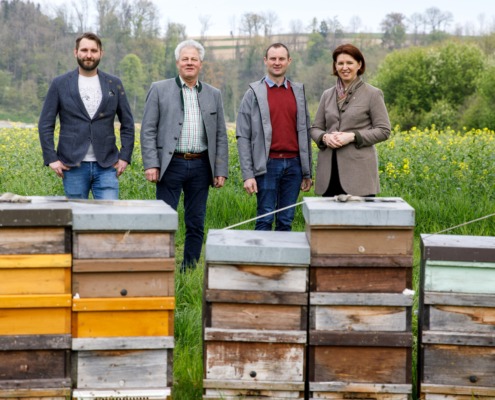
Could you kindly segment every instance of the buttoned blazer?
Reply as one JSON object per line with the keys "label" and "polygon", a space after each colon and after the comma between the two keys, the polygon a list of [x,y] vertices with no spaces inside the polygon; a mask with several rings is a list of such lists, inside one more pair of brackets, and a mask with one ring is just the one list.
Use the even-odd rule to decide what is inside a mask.
{"label": "buttoned blazer", "polygon": [[[164,80],[152,83],[147,95],[141,130],[141,146],[144,169],[155,168],[160,168],[160,180],[165,172],[174,154],[184,121],[184,108],[180,78]],[[207,139],[209,161],[213,177],[221,176],[228,177],[228,144],[221,92],[217,89],[200,81],[198,89],[198,100]]]}
{"label": "buttoned blazer", "polygon": [[321,145],[317,159],[315,193],[322,195],[327,190],[330,182],[333,152],[337,150],[337,159],[340,182],[343,189],[347,194],[362,196],[379,193],[380,189],[378,170],[378,159],[375,144],[387,140],[390,134],[390,124],[382,91],[364,82],[352,92],[350,92],[341,110],[337,107],[337,95],[335,86],[325,91],[322,95],[316,115],[310,131],[311,137],[320,146],[322,134],[336,132],[357,132],[361,139],[356,143],[351,143],[341,148],[335,150]]}
{"label": "buttoned blazer", "polygon": [[[49,88],[38,123],[39,134],[45,166],[58,160],[69,166],[78,166],[87,153],[90,143],[92,143],[98,164],[106,169],[116,163],[119,159],[130,162],[134,145],[135,126],[132,114],[121,79],[98,70],[98,74],[102,93],[102,99],[98,109],[92,119],[88,114],[80,95],[78,83],[79,73],[78,68],[54,79]],[[54,134],[57,114],[60,121],[60,130],[57,151],[54,144]],[[120,152],[117,146],[115,131],[115,115],[120,120]]]}
{"label": "buttoned blazer", "polygon": [[[272,128],[268,100],[268,94],[264,77],[262,80],[251,83],[243,98],[239,110],[236,123],[236,130],[237,144],[243,180],[266,174],[272,138]],[[304,86],[300,83],[289,81],[296,100],[297,110],[296,126],[298,138],[299,150],[303,178],[312,178],[312,164],[311,139],[309,135],[310,121],[304,90]]]}

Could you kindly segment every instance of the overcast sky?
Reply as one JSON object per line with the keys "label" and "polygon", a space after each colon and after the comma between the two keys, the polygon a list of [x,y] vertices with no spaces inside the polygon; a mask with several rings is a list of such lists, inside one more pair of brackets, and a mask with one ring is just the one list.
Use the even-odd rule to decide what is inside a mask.
{"label": "overcast sky", "polygon": [[[327,0],[239,0],[235,1],[221,0],[191,0],[187,1],[167,0],[152,0],[156,5],[160,13],[162,34],[167,21],[185,24],[188,36],[199,36],[201,29],[200,19],[207,19],[209,23],[208,36],[229,35],[231,31],[237,35],[240,25],[242,14],[253,12],[260,14],[264,12],[272,12],[278,16],[278,23],[274,29],[274,33],[290,32],[291,21],[300,20],[305,28],[315,16],[319,20],[337,17],[339,22],[346,28],[350,27],[350,22],[353,17],[359,17],[361,24],[361,31],[380,32],[380,23],[388,13],[397,12],[401,13],[408,17],[415,13],[423,14],[429,7],[435,7],[443,11],[452,12],[453,22],[448,29],[453,32],[456,26],[469,27],[471,32],[477,33],[494,25],[495,19],[495,12],[492,1],[484,0],[416,0],[403,1],[383,0],[356,0],[336,2],[331,2]],[[70,4],[76,0],[38,0],[44,9],[49,10],[51,5]],[[90,18],[94,19],[96,12],[90,10],[95,7],[89,7]],[[88,0],[88,4],[93,5],[95,0]]]}

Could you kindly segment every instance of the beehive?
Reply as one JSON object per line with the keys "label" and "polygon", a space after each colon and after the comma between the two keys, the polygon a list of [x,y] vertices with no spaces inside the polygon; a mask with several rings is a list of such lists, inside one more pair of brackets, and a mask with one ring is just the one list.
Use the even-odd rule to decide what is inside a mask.
{"label": "beehive", "polygon": [[275,399],[303,399],[305,389],[307,325],[309,246],[303,233],[287,232],[210,230],[206,244],[206,258],[204,304],[204,399],[270,398]]}

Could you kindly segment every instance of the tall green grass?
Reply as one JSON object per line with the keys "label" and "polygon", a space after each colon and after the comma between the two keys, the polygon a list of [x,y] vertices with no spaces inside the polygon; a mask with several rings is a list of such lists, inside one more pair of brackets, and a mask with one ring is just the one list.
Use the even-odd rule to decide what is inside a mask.
{"label": "tall green grass", "polygon": [[[414,288],[418,292],[420,262],[419,235],[435,233],[468,222],[495,212],[495,133],[486,129],[458,132],[449,130],[439,131],[433,127],[425,131],[412,130],[404,132],[395,130],[389,140],[378,145],[382,196],[403,198],[415,209],[416,217],[414,252]],[[175,347],[174,356],[174,386],[173,391],[175,400],[192,400],[201,399],[203,372],[202,333],[202,300],[204,261],[196,270],[176,275]],[[43,164],[36,129],[14,129],[0,129],[0,193],[9,191],[22,195],[63,195],[62,182]],[[256,216],[256,198],[248,196],[243,189],[234,136],[229,132],[230,161],[230,175],[225,187],[221,189],[211,189],[207,207],[206,232],[210,229],[221,229]],[[139,142],[137,141],[132,163],[120,179],[121,199],[155,199],[154,185],[147,182],[144,178]],[[449,231],[444,234],[495,236],[495,218],[491,217]],[[179,228],[176,234],[176,254],[177,266],[181,263],[184,239],[183,208],[181,202],[179,208]],[[303,231],[305,225],[300,206],[296,210],[293,230]],[[250,222],[235,229],[254,229],[254,222]],[[413,330],[417,332],[417,318],[413,317]],[[312,190],[299,198],[315,195]],[[415,306],[417,312],[417,296]]]}

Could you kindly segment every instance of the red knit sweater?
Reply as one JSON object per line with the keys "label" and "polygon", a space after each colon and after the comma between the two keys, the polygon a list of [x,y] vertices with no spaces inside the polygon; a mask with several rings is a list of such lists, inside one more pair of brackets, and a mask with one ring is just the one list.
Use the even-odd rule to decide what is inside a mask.
{"label": "red knit sweater", "polygon": [[299,149],[297,131],[297,106],[295,96],[288,82],[288,89],[283,85],[279,87],[275,86],[271,87],[267,84],[268,100],[272,130],[272,138],[270,150],[270,158],[292,158],[299,155]]}

